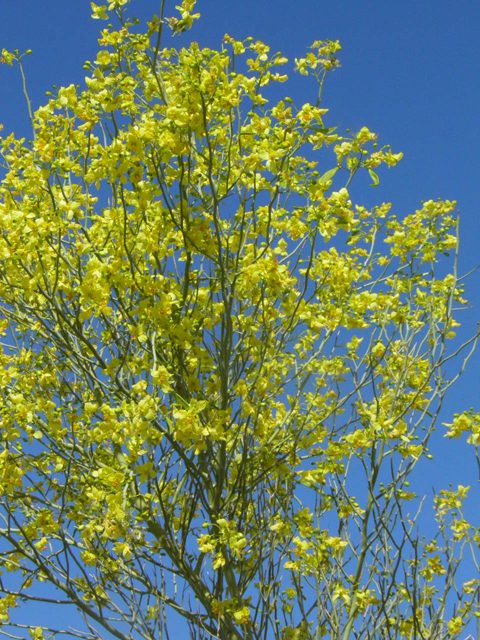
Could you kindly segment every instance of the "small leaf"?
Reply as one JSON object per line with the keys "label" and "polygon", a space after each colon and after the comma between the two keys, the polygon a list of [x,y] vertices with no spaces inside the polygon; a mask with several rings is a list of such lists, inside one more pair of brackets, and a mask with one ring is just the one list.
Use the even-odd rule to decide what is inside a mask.
{"label": "small leaf", "polygon": [[371,169],[368,169],[369,174],[373,182],[371,186],[375,187],[379,185],[379,178],[377,174]]}
{"label": "small leaf", "polygon": [[322,133],[326,135],[328,135],[332,133],[337,130],[338,127],[335,127],[327,128],[317,125],[311,125],[308,130],[311,130],[317,133]]}
{"label": "small leaf", "polygon": [[331,180],[338,170],[338,167],[335,167],[335,168],[328,171],[324,174],[323,174],[319,180],[319,183],[322,184],[327,182]]}

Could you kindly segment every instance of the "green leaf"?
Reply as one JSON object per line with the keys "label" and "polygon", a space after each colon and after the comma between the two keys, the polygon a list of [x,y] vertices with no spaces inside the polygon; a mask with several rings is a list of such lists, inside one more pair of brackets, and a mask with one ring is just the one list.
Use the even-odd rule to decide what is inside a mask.
{"label": "green leaf", "polygon": [[368,169],[369,174],[373,182],[371,186],[376,187],[379,185],[379,178],[377,174],[371,169]]}
{"label": "green leaf", "polygon": [[319,183],[322,184],[327,182],[331,180],[338,170],[338,167],[335,167],[335,168],[328,171],[324,174],[323,174],[319,180]]}
{"label": "green leaf", "polygon": [[317,125],[311,125],[308,130],[311,130],[317,133],[322,133],[326,135],[328,135],[332,133],[337,130],[338,127],[335,127],[327,128]]}

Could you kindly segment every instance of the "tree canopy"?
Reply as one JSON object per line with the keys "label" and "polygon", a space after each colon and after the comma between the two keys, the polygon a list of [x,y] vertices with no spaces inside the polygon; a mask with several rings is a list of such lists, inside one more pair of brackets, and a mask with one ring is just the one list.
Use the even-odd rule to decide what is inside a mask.
{"label": "tree canopy", "polygon": [[[429,200],[400,220],[386,202],[369,209],[351,201],[351,183],[359,172],[367,172],[376,187],[383,165],[394,166],[402,158],[366,127],[348,135],[326,126],[321,94],[325,78],[338,64],[339,42],[317,40],[306,55],[295,60],[295,70],[312,82],[313,103],[298,105],[289,97],[272,102],[269,85],[287,81],[287,59],[258,40],[237,41],[226,34],[221,49],[164,45],[167,28],[179,35],[196,20],[195,0],[184,0],[176,17],[164,17],[164,5],[145,27],[127,13],[128,0],[113,0],[106,5],[92,4],[93,18],[116,21],[102,29],[96,61],[87,64],[86,88],[63,86],[32,114],[33,141],[8,136],[0,140],[4,171],[0,188],[0,327],[1,331],[0,470],[0,631],[14,638],[28,629],[32,637],[167,639],[168,625],[198,638],[253,640],[456,638],[472,616],[479,616],[478,523],[468,523],[461,509],[470,487],[440,488],[434,499],[436,531],[422,534],[418,518],[423,499],[409,483],[415,467],[428,461],[430,437],[466,438],[476,452],[480,435],[480,415],[469,409],[435,432],[444,395],[457,380],[477,343],[477,335],[455,340],[459,310],[465,308],[463,278],[457,273],[458,221],[455,202]],[[80,611],[84,628],[37,625],[28,608],[35,601],[56,612],[68,605]],[[23,53],[2,51],[3,62],[23,68]],[[468,576],[459,580],[456,571],[464,555]]]}

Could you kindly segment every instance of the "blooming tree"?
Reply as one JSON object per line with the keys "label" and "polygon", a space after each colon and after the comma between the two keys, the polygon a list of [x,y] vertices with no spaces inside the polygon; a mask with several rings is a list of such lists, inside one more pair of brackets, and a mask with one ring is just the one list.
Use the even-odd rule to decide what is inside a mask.
{"label": "blooming tree", "polygon": [[[299,107],[290,98],[269,102],[269,84],[286,82],[285,59],[262,42],[225,37],[221,50],[164,46],[166,28],[179,35],[195,21],[194,0],[184,0],[177,18],[164,17],[164,4],[143,30],[126,14],[127,0],[113,0],[107,5],[92,5],[94,18],[118,20],[101,31],[100,49],[83,91],[73,85],[59,89],[46,105],[31,113],[34,140],[29,144],[10,135],[1,141],[4,173],[0,188],[0,328],[2,332],[0,422],[0,617],[3,633],[17,638],[28,629],[32,637],[167,638],[169,623],[196,638],[244,639],[455,638],[479,609],[478,550],[480,530],[466,520],[461,509],[469,487],[439,491],[435,498],[436,533],[421,537],[416,524],[421,501],[408,482],[415,465],[424,464],[445,393],[459,377],[477,340],[455,341],[456,311],[466,304],[457,270],[458,222],[454,202],[430,201],[400,221],[385,203],[370,209],[352,203],[348,188],[357,173],[368,171],[375,187],[380,165],[394,166],[401,158],[366,128],[346,137],[325,126],[321,92],[326,75],[338,65],[339,42],[315,42],[306,57],[295,60],[297,72],[318,82],[318,100]],[[36,600],[55,613],[67,605],[80,611],[83,629],[39,626],[28,606]],[[470,411],[457,416],[442,434],[478,445],[480,416]],[[455,579],[459,560],[468,552],[469,581]],[[23,66],[21,53],[3,51],[3,62]]]}

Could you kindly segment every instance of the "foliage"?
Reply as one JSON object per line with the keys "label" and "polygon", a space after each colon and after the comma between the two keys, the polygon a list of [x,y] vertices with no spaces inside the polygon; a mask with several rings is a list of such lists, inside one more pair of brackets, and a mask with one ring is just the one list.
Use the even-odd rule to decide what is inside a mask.
{"label": "foliage", "polygon": [[[34,140],[30,145],[10,135],[1,141],[5,172],[0,188],[0,275],[2,394],[0,409],[1,591],[0,616],[5,634],[28,628],[32,637],[165,638],[167,621],[188,623],[191,637],[253,640],[263,638],[454,638],[472,614],[479,615],[478,549],[480,530],[466,521],[461,508],[469,487],[440,491],[435,498],[437,533],[422,539],[415,526],[421,501],[409,486],[411,471],[430,457],[428,446],[446,390],[456,381],[476,343],[476,337],[449,347],[459,324],[454,311],[466,305],[456,267],[458,222],[454,202],[430,201],[400,221],[386,203],[370,209],[352,203],[348,188],[356,173],[367,171],[377,186],[379,165],[394,166],[402,156],[376,144],[377,136],[366,127],[346,138],[324,125],[321,97],[325,75],[337,66],[338,42],[316,42],[306,57],[296,60],[296,70],[319,81],[318,101],[298,107],[288,97],[272,105],[265,96],[272,83],[284,82],[286,59],[263,43],[226,37],[220,52],[193,44],[180,49],[161,45],[165,24],[178,34],[192,26],[194,0],[184,0],[177,18],[153,17],[145,33],[124,13],[127,0],[115,0],[106,5],[92,5],[94,19],[117,15],[119,26],[103,28],[96,62],[87,64],[86,90],[64,86],[33,114]],[[28,602],[41,601],[55,613],[62,603],[72,603],[84,617],[84,630],[41,627],[28,618]],[[480,415],[468,411],[456,417],[445,435],[454,439],[466,433],[476,448],[480,433]],[[463,551],[471,553],[469,582],[457,584],[454,577]],[[4,63],[22,63],[20,54],[3,51]],[[466,349],[456,374],[448,363]],[[23,606],[21,623],[13,608]]]}

